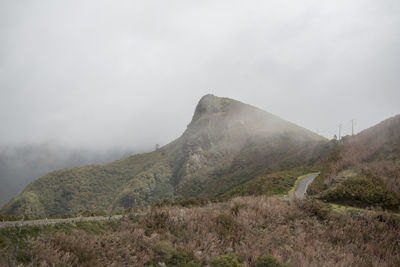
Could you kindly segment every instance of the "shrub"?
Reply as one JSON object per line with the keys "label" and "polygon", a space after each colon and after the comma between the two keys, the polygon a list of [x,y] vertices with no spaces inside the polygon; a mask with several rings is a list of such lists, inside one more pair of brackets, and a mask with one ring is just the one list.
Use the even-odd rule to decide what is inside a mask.
{"label": "shrub", "polygon": [[189,252],[182,249],[177,249],[173,248],[169,242],[164,241],[157,243],[156,252],[156,257],[153,261],[148,264],[151,266],[158,266],[160,261],[169,267],[201,267],[201,262],[194,256],[193,252]]}
{"label": "shrub", "polygon": [[321,198],[327,201],[343,203],[360,206],[366,206],[375,205],[390,209],[398,209],[400,202],[400,197],[395,193],[388,190],[383,186],[383,182],[378,178],[370,179],[364,176],[354,177],[348,178],[322,194]]}
{"label": "shrub", "polygon": [[196,198],[190,197],[192,198],[188,198],[180,201],[179,203],[182,207],[199,206],[200,204],[200,203]]}
{"label": "shrub", "polygon": [[256,267],[283,267],[286,266],[279,261],[273,256],[271,255],[265,255],[258,257],[256,261]]}
{"label": "shrub", "polygon": [[221,214],[220,213],[216,219],[217,225],[221,226],[224,229],[228,231],[233,231],[236,226],[236,222],[234,218],[231,215],[222,213]]}
{"label": "shrub", "polygon": [[211,259],[211,263],[213,267],[244,267],[245,265],[238,262],[237,256],[234,254],[225,254]]}
{"label": "shrub", "polygon": [[241,204],[237,202],[235,202],[233,207],[231,209],[231,213],[235,216],[237,216],[239,212],[239,210],[241,206]]}
{"label": "shrub", "polygon": [[233,218],[231,214],[226,214],[222,213],[217,216],[216,221],[217,227],[217,231],[220,237],[230,241],[238,241],[238,232],[239,228],[237,223],[235,219]]}
{"label": "shrub", "polygon": [[166,231],[168,229],[169,223],[169,214],[168,210],[160,209],[162,210],[155,209],[153,208],[148,215],[143,218],[143,223],[145,224],[146,230],[144,234],[149,235],[154,232],[162,233]]}
{"label": "shrub", "polygon": [[295,202],[297,206],[305,212],[308,216],[312,217],[316,217],[320,220],[324,220],[328,218],[330,214],[330,207],[326,204],[320,202],[322,201],[319,201],[313,198],[308,198],[304,200],[298,200]]}
{"label": "shrub", "polygon": [[175,204],[174,201],[168,198],[164,199],[161,201],[157,202],[152,206],[155,207],[159,208],[162,207],[173,206]]}

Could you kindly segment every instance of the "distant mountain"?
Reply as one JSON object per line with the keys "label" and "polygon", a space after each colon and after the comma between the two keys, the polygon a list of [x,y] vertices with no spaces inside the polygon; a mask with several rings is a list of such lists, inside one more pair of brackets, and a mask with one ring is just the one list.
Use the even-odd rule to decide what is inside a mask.
{"label": "distant mountain", "polygon": [[361,206],[381,206],[385,208],[396,209],[400,209],[400,114],[382,122],[373,127],[365,130],[355,136],[347,136],[337,143],[333,153],[323,169],[321,175],[317,177],[308,189],[308,193],[319,196],[322,199],[329,201]]}
{"label": "distant mountain", "polygon": [[320,161],[320,154],[327,142],[324,138],[312,132],[259,109],[232,99],[206,95],[198,103],[192,120],[181,137],[167,145],[152,152],[136,155],[105,165],[94,165],[64,169],[48,173],[26,187],[24,191],[3,207],[1,212],[10,215],[20,215],[24,213],[30,216],[58,216],[68,214],[75,214],[85,210],[114,210],[135,207],[140,207],[160,201],[166,198],[176,199],[191,197],[212,197],[220,195],[238,185],[246,182],[257,176],[302,166],[310,166]]}
{"label": "distant mountain", "polygon": [[0,146],[0,206],[4,205],[13,197],[17,195],[30,183],[39,177],[51,171],[63,168],[93,164],[104,164],[126,157],[135,153],[134,149],[122,149],[118,148],[105,150],[94,150],[70,148],[52,142],[40,144],[24,144],[9,146]]}

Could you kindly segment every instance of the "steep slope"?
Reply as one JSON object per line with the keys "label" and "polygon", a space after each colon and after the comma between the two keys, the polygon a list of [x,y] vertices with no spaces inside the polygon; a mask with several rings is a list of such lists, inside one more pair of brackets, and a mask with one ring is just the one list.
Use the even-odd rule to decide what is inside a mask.
{"label": "steep slope", "polygon": [[398,210],[400,202],[400,114],[382,122],[375,126],[365,130],[357,135],[352,137],[347,137],[336,144],[335,152],[334,152],[322,171],[321,175],[313,182],[309,188],[308,193],[318,195],[322,198],[331,201],[364,206],[375,205]]}
{"label": "steep slope", "polygon": [[23,193],[4,206],[1,212],[12,215],[26,214],[30,216],[55,216],[78,213],[84,210],[106,210],[139,207],[159,201],[166,198],[205,197],[220,195],[233,187],[257,176],[300,166],[311,165],[319,160],[319,153],[324,150],[326,142],[322,137],[269,113],[235,100],[206,95],[198,103],[192,120],[183,135],[169,144],[152,152],[137,155],[105,165],[96,165],[65,169],[49,173],[27,186]]}

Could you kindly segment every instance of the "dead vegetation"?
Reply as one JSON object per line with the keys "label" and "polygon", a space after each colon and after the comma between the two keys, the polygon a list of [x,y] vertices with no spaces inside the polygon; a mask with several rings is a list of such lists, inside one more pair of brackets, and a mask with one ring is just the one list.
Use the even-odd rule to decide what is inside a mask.
{"label": "dead vegetation", "polygon": [[329,159],[324,165],[320,174],[309,187],[307,191],[310,195],[315,195],[319,198],[338,203],[344,203],[355,206],[378,206],[389,209],[396,210],[400,210],[400,114],[383,122],[352,137],[348,136],[344,138],[339,142],[332,141],[335,145]]}
{"label": "dead vegetation", "polygon": [[[238,263],[247,266],[254,266],[263,259],[273,256],[283,264],[294,266],[400,266],[400,229],[398,217],[382,212],[355,212],[347,214],[338,214],[331,211],[315,200],[285,202],[277,198],[253,197],[236,198],[227,202],[211,203],[200,207],[162,206],[148,208],[143,217],[123,220],[118,224],[99,232],[92,232],[85,228],[76,227],[68,231],[51,231],[45,226],[35,238],[26,238],[23,253],[27,266],[147,266],[155,266],[164,263],[168,266],[218,266],[213,263],[223,260],[233,261],[237,258]],[[6,261],[4,249],[0,263]]]}

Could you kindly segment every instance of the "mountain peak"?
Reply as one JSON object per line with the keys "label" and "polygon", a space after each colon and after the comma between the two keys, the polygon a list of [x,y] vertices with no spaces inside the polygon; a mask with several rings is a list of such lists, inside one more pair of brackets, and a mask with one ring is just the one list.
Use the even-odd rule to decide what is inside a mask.
{"label": "mountain peak", "polygon": [[229,98],[219,97],[210,94],[202,97],[197,106],[192,121],[181,136],[161,149],[151,152],[137,155],[102,166],[97,165],[72,168],[51,172],[26,187],[23,193],[4,206],[1,212],[7,214],[24,214],[27,206],[37,216],[55,216],[78,212],[82,209],[91,210],[108,209],[115,203],[119,209],[141,207],[161,201],[166,198],[194,197],[201,196],[216,196],[235,186],[260,175],[287,168],[298,167],[312,162],[311,153],[319,144],[320,137],[313,133],[267,112],[250,105]]}
{"label": "mountain peak", "polygon": [[237,102],[239,102],[232,99],[219,97],[216,96],[211,94],[207,94],[202,97],[196,107],[192,122],[194,122],[201,118],[202,116],[206,114],[217,113],[222,111],[226,111],[227,106],[232,103]]}

